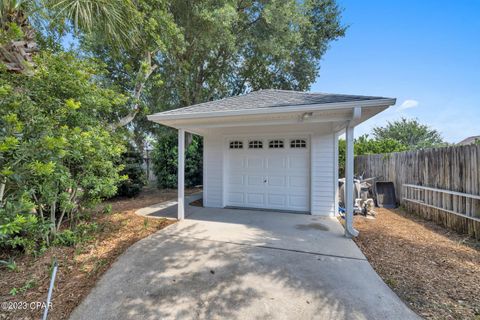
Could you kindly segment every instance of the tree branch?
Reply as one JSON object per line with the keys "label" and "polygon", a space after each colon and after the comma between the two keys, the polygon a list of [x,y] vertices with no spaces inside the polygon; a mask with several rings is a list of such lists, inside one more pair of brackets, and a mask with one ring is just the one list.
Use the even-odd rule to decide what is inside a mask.
{"label": "tree branch", "polygon": [[5,177],[3,178],[2,179],[0,183],[0,208],[2,205],[3,200],[6,184],[6,179]]}
{"label": "tree branch", "polygon": [[144,88],[147,81],[151,75],[159,66],[155,64],[152,65],[152,53],[147,52],[144,59],[141,64],[137,73],[137,78],[132,97],[135,102],[131,111],[128,115],[120,119],[113,127],[113,129],[119,128],[127,125],[132,122],[140,110],[139,100]]}

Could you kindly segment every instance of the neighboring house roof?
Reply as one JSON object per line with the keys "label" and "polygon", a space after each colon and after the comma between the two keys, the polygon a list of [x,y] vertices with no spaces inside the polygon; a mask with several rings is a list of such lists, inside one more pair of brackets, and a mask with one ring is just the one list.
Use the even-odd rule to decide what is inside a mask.
{"label": "neighboring house roof", "polygon": [[258,110],[271,112],[282,111],[288,111],[284,108],[295,108],[313,106],[327,109],[333,106],[351,106],[358,103],[367,104],[373,106],[377,104],[387,104],[391,105],[395,103],[395,99],[382,97],[354,95],[304,92],[284,90],[267,89],[251,92],[246,94],[198,104],[182,108],[170,110],[149,116],[150,120],[161,118],[183,118],[190,115],[195,116],[206,114],[233,114],[241,112],[253,113]]}
{"label": "neighboring house roof", "polygon": [[476,136],[473,136],[466,138],[458,143],[456,144],[459,145],[468,145],[476,143],[478,141],[480,141],[480,135]]}

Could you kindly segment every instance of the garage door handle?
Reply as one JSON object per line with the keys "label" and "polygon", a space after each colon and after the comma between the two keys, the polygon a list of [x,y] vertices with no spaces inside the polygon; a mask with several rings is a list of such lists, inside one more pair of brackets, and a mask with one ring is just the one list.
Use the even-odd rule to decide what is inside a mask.
{"label": "garage door handle", "polygon": [[264,179],[264,183],[267,183],[267,181],[268,180]]}

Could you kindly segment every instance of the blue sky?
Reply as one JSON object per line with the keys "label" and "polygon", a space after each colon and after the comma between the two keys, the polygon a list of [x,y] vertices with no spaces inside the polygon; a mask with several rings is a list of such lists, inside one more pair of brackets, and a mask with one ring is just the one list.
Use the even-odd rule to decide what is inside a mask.
{"label": "blue sky", "polygon": [[370,132],[371,128],[376,125],[384,125],[389,121],[402,117],[415,118],[439,130],[447,141],[452,143],[457,142],[468,136],[480,134],[480,0],[440,1],[376,1],[336,0],[343,9],[343,23],[349,26],[345,37],[333,43],[324,57],[321,65],[320,76],[310,91],[353,94],[376,95],[397,98],[397,104],[359,126],[356,131],[356,135]]}

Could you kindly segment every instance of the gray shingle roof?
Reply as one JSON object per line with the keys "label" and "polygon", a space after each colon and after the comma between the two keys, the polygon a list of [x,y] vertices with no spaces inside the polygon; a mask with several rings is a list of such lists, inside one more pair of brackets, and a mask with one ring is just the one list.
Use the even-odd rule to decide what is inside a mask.
{"label": "gray shingle roof", "polygon": [[456,144],[459,145],[468,145],[476,143],[480,140],[480,135],[476,136],[473,136],[466,138],[458,143]]}
{"label": "gray shingle roof", "polygon": [[267,89],[252,92],[247,94],[227,98],[198,104],[182,108],[167,111],[159,113],[158,115],[176,115],[198,113],[221,111],[232,111],[254,109],[262,108],[283,107],[302,106],[322,104],[339,103],[362,101],[385,99],[391,99],[382,97],[353,95],[303,92],[284,90]]}

